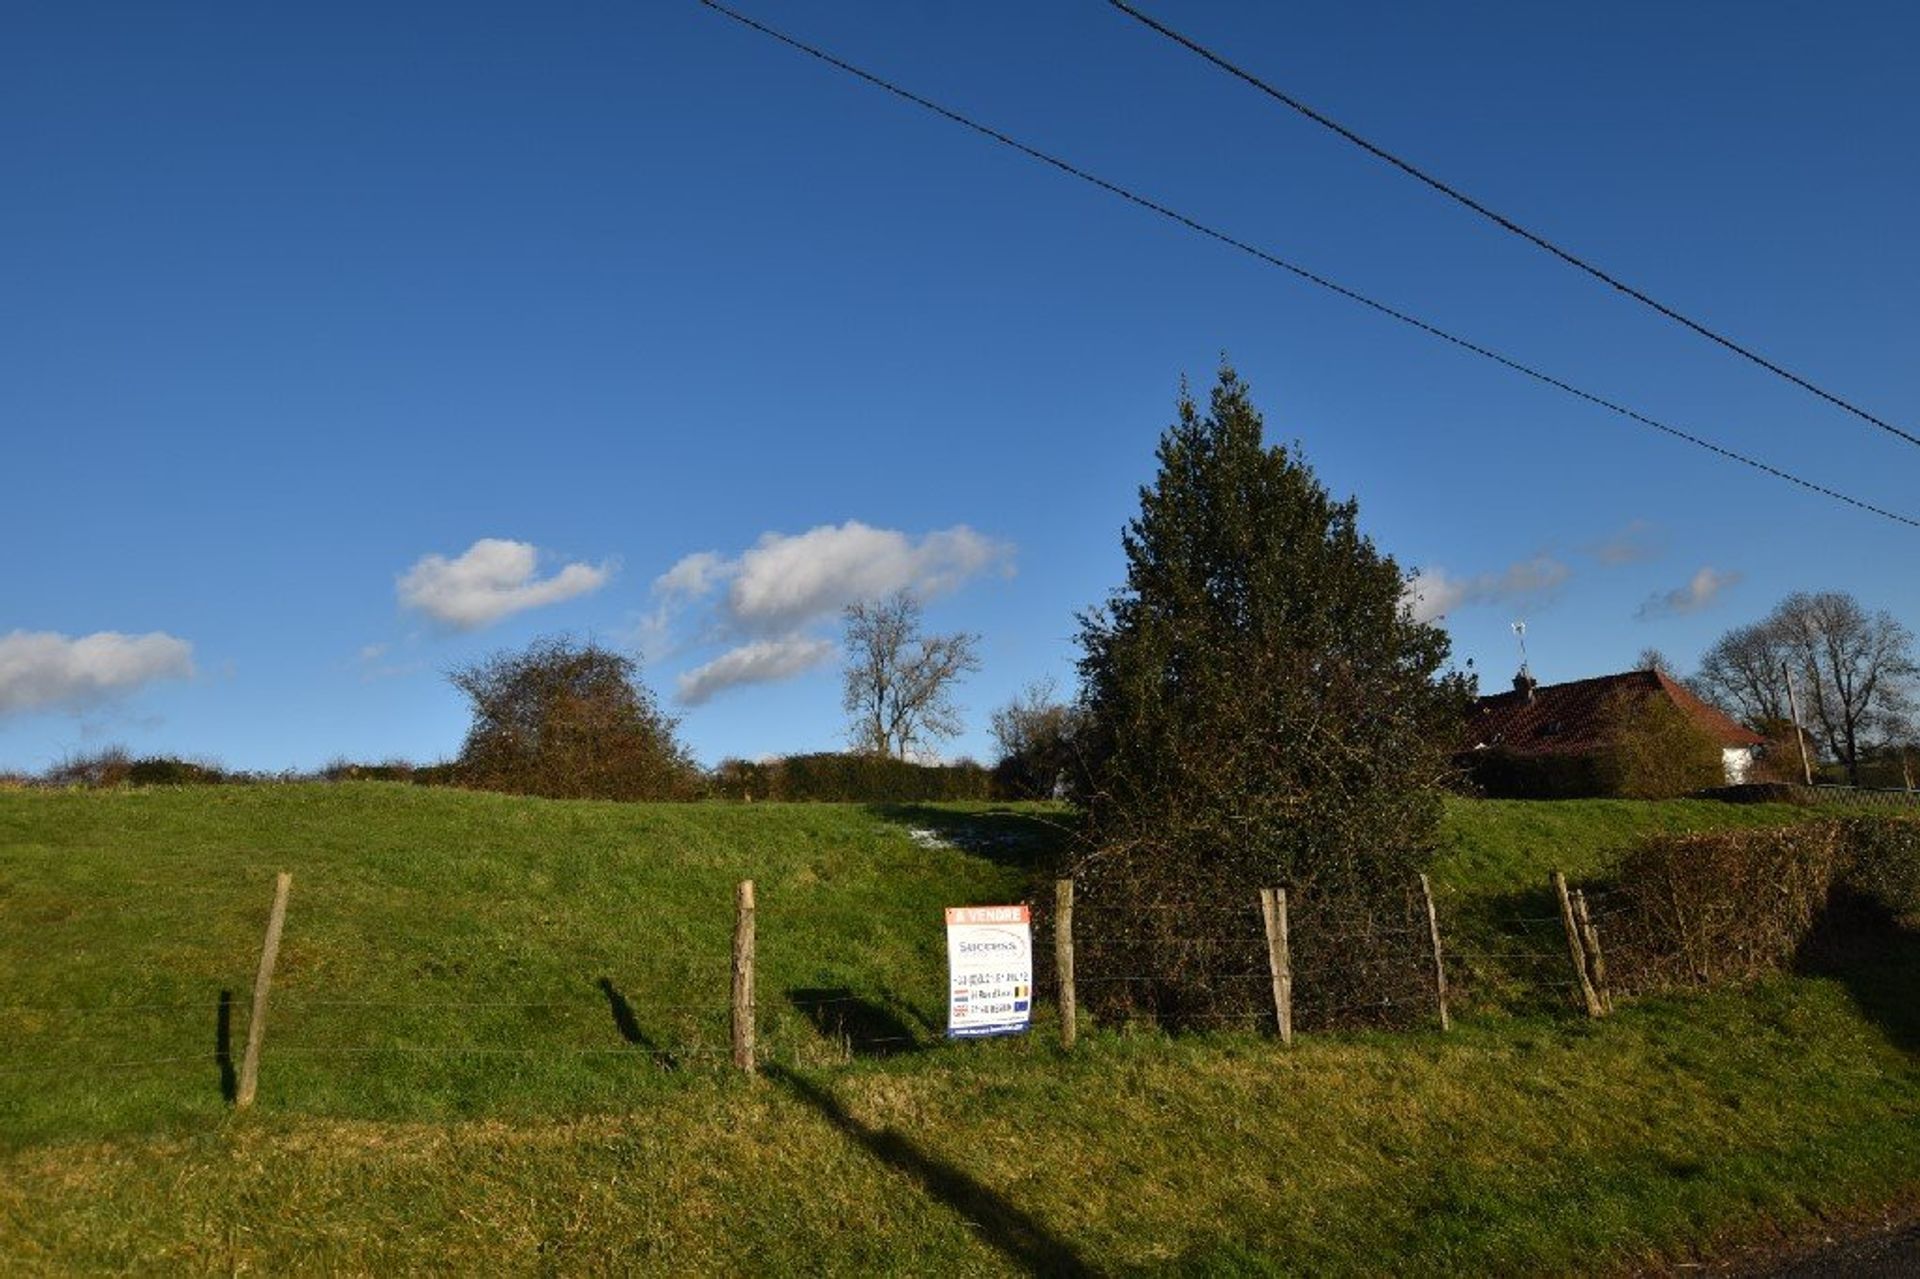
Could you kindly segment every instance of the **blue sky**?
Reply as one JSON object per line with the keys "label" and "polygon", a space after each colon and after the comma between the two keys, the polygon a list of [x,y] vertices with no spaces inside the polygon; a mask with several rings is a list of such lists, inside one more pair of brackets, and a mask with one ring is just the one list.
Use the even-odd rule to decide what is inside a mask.
{"label": "blue sky", "polygon": [[[984,668],[962,690],[970,727],[951,752],[987,755],[986,715],[1032,678],[1071,679],[1073,615],[1122,580],[1119,540],[1183,373],[1204,388],[1224,351],[1250,382],[1275,440],[1297,440],[1331,489],[1356,495],[1374,539],[1444,598],[1457,653],[1498,685],[1513,671],[1512,619],[1527,618],[1534,670],[1547,681],[1622,669],[1651,644],[1688,669],[1703,646],[1795,589],[1844,589],[1920,629],[1919,531],[1849,510],[1652,434],[1358,309],[884,96],[687,2],[571,6],[36,6],[11,13],[0,49],[0,427],[1,431],[0,766],[27,770],[111,742],[265,769],[457,751],[466,713],[441,673],[453,664],[559,630],[645,650],[647,674],[702,759],[835,747],[840,739],[834,610],[847,596],[907,583],[930,591],[929,624],[980,633]],[[1911,5],[1165,5],[1157,12],[1322,109],[1686,311],[1910,429],[1920,429],[1920,253]],[[1045,7],[741,4],[760,17],[1198,218],[1550,372],[1865,500],[1920,516],[1920,452],[1727,355],[1495,230],[1091,0]]]}

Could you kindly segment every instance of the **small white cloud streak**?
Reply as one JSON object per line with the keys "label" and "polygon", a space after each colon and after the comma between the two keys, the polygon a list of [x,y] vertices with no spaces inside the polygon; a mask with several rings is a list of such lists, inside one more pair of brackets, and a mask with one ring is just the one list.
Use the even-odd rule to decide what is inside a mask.
{"label": "small white cloud streak", "polygon": [[133,635],[102,631],[76,638],[57,633],[16,630],[0,638],[0,716],[56,707],[84,707],[127,693],[156,680],[193,676],[192,647],[188,642],[162,632]]}
{"label": "small white cloud streak", "polygon": [[1660,554],[1657,531],[1651,522],[1636,518],[1614,535],[1589,548],[1589,553],[1603,565],[1617,566],[1640,562],[1654,558]]}
{"label": "small white cloud streak", "polygon": [[712,661],[679,676],[676,682],[677,699],[686,706],[699,706],[724,690],[744,684],[773,682],[794,677],[824,664],[835,657],[838,647],[832,640],[797,634],[776,639],[757,641],[731,649]]}
{"label": "small white cloud streak", "polygon": [[478,540],[456,559],[428,553],[397,579],[396,590],[401,604],[453,629],[472,630],[487,626],[515,613],[564,601],[597,590],[611,578],[611,565],[567,564],[551,577],[537,579],[538,550],[533,544],[503,539],[487,538]]}
{"label": "small white cloud streak", "polygon": [[1651,620],[1663,617],[1688,615],[1709,607],[1724,591],[1740,582],[1744,576],[1736,571],[1721,573],[1708,566],[1699,569],[1687,583],[1672,590],[1651,595],[1634,614],[1637,620]]}
{"label": "small white cloud streak", "polygon": [[1417,622],[1432,622],[1460,607],[1519,599],[1540,595],[1557,588],[1570,577],[1571,571],[1565,564],[1548,556],[1542,555],[1512,565],[1502,571],[1486,573],[1464,578],[1451,576],[1442,568],[1422,569],[1403,589],[1402,600]]}

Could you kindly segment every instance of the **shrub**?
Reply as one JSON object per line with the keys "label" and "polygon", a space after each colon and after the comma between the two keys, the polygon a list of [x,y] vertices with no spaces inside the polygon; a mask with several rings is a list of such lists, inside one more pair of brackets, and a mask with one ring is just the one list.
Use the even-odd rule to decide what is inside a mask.
{"label": "shrub", "polygon": [[1841,823],[1846,830],[1851,851],[1850,884],[1886,909],[1895,919],[1910,926],[1920,926],[1920,819],[1878,817],[1846,819]]}
{"label": "shrub", "polygon": [[992,774],[995,796],[1007,799],[1051,799],[1064,784],[1069,791],[1086,789],[1076,778],[1080,760],[1075,744],[1079,715],[1076,708],[1057,701],[1052,680],[1042,680],[1031,684],[992,716],[992,732],[1000,753]]}
{"label": "shrub", "polygon": [[124,747],[115,744],[89,755],[68,755],[47,770],[42,779],[48,784],[58,786],[114,787],[126,782],[132,768],[132,759]]}
{"label": "shrub", "polygon": [[154,756],[135,760],[129,765],[126,780],[131,785],[209,785],[220,784],[230,780],[229,775],[217,765],[168,756]]}
{"label": "shrub", "polygon": [[461,782],[458,763],[443,761],[429,765],[416,766],[412,771],[411,778],[415,785],[430,786],[459,786]]}
{"label": "shrub", "polygon": [[1854,818],[1719,833],[1652,837],[1642,842],[1621,864],[1606,927],[1605,954],[1616,984],[1627,992],[1745,980],[1857,940],[1896,917],[1920,914],[1920,822],[1897,818]]}
{"label": "shrub", "polygon": [[1664,697],[1636,697],[1624,694],[1616,696],[1603,714],[1607,744],[1598,755],[1596,775],[1601,794],[1612,797],[1646,799],[1672,798],[1723,784],[1726,776],[1721,746]]}
{"label": "shrub", "polygon": [[1529,799],[1557,799],[1595,797],[1603,793],[1600,762],[1596,756],[1575,754],[1523,754],[1498,746],[1471,752],[1463,757],[1465,779],[1476,792],[1496,798]]}
{"label": "shrub", "polygon": [[712,773],[710,784],[716,797],[734,800],[789,802],[917,802],[983,800],[991,797],[991,773],[971,760],[947,765],[923,764],[865,753],[814,753],[761,761],[725,760]]}
{"label": "shrub", "polygon": [[652,693],[640,681],[637,661],[593,644],[577,645],[565,638],[538,639],[520,652],[502,652],[451,673],[448,679],[472,700],[474,717],[457,765],[460,782],[478,788],[552,797],[652,800],[697,798],[703,786],[700,773],[674,734],[678,722],[660,711]]}
{"label": "shrub", "polygon": [[320,779],[331,782],[352,781],[383,781],[412,782],[417,780],[418,769],[409,761],[397,758],[377,763],[356,763],[340,757],[326,764],[320,773]]}

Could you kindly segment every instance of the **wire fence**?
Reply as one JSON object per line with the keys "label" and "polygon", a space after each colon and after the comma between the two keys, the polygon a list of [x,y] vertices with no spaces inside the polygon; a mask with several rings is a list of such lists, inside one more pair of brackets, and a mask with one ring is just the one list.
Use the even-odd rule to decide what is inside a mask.
{"label": "wire fence", "polygon": [[[1418,885],[1358,903],[1305,893],[1258,901],[1224,911],[1200,901],[1157,901],[1110,913],[1084,907],[1067,920],[1066,957],[1035,964],[1029,980],[1042,1029],[1065,1002],[1082,1010],[1089,1026],[1108,1030],[1290,1032],[1448,1024],[1448,1000],[1533,1001],[1600,1014],[1666,957],[1648,926],[1645,894],[1619,884],[1574,887],[1559,897],[1524,891],[1496,900]],[[259,957],[259,995],[276,1029],[264,1050],[253,1033],[251,1001],[243,1002],[240,983],[163,997],[93,1002],[48,998],[0,1001],[0,1077],[48,1077],[216,1067],[228,1088],[237,1063],[256,1068],[255,1052],[284,1061],[417,1061],[632,1062],[639,1069],[712,1069],[771,1062],[808,1067],[929,1048],[946,1041],[942,986],[932,972],[916,994],[823,982],[756,999],[752,992],[750,943],[745,998],[737,978],[730,998],[713,955],[686,970],[711,972],[706,992],[686,981],[678,998],[633,1001],[607,976],[540,998],[489,998],[438,975],[403,997],[370,998],[303,989],[270,991],[271,951]],[[774,936],[844,914],[775,908],[748,925]],[[501,1018],[524,1014],[515,1042],[462,1041],[447,1015],[475,1014],[474,1035],[498,1034]],[[218,1037],[213,1051],[169,1051],[203,1036],[214,1021]],[[1053,932],[1049,905],[1033,905],[1036,938]]]}

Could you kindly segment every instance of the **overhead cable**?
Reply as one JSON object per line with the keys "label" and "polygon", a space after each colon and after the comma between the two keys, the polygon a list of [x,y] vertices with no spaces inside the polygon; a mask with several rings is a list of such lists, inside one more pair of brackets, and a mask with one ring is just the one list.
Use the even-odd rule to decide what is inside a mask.
{"label": "overhead cable", "polygon": [[1629,284],[1599,266],[1505,216],[1439,178],[1404,159],[1123,0],[1107,0],[1112,7],[1262,93],[1504,229],[1710,341],[1809,392],[1832,405],[1911,444],[1920,445],[1920,436],[1908,431],[1801,376]]}
{"label": "overhead cable", "polygon": [[1903,525],[1920,529],[1920,521],[1821,485],[1620,404],[1404,312],[1119,185],[863,69],[714,0],[698,0],[706,8],[889,93],[1208,238],[1228,246],[1365,307],[1610,412],[1786,482]]}

